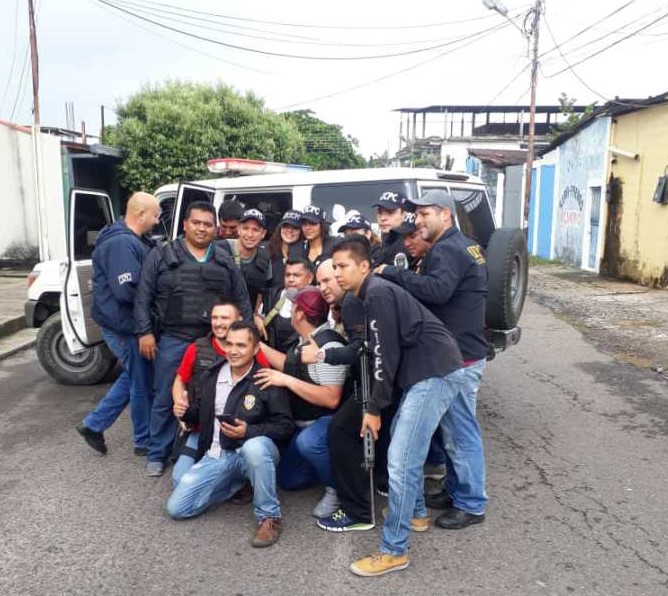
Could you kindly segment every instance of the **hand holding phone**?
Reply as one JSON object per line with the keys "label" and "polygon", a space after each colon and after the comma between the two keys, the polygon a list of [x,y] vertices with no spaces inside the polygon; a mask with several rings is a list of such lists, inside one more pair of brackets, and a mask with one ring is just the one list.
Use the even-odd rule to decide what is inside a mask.
{"label": "hand holding phone", "polygon": [[219,421],[232,426],[236,426],[237,425],[235,417],[230,415],[224,414],[220,415],[215,416]]}

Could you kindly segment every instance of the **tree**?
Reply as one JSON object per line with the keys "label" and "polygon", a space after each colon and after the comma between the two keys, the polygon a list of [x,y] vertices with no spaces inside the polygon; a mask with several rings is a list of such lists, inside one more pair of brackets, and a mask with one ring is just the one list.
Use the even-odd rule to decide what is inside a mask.
{"label": "tree", "polygon": [[588,105],[583,113],[577,113],[572,109],[576,102],[576,98],[569,98],[565,92],[562,92],[558,99],[561,113],[567,117],[566,121],[555,126],[553,128],[552,132],[555,136],[571,130],[576,127],[581,120],[589,116],[593,113],[597,106],[596,102]]}
{"label": "tree", "polygon": [[121,182],[127,189],[152,191],[161,184],[210,176],[206,168],[207,159],[230,156],[291,162],[298,161],[303,151],[304,143],[297,126],[291,121],[266,109],[261,99],[250,93],[242,96],[226,85],[218,84],[214,86],[173,81],[157,86],[147,86],[117,109],[118,123],[104,132],[109,143],[123,150],[124,159],[119,171]]}
{"label": "tree", "polygon": [[286,113],[283,115],[287,121],[296,125],[304,140],[304,150],[300,157],[299,163],[311,166],[314,170],[353,168],[366,167],[366,160],[357,152],[358,140],[348,135],[344,135],[341,126],[327,123],[314,116],[314,112],[310,110],[300,110]]}

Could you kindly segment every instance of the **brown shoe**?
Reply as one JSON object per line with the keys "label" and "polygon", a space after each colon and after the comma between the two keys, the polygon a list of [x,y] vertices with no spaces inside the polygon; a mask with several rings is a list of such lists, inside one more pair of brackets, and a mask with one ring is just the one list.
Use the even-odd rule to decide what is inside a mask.
{"label": "brown shoe", "polygon": [[266,518],[259,522],[256,533],[251,542],[253,547],[258,547],[258,548],[271,546],[278,541],[282,530],[282,522],[281,518]]}

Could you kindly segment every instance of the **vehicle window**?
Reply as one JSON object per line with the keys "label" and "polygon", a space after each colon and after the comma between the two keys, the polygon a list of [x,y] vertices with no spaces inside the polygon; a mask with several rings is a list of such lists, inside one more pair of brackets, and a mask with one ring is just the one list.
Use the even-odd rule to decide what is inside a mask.
{"label": "vehicle window", "polygon": [[159,197],[161,211],[158,224],[156,224],[151,232],[151,238],[168,238],[172,225],[174,214],[174,207],[176,199],[176,195],[170,194]]}
{"label": "vehicle window", "polygon": [[375,222],[375,209],[371,208],[383,192],[390,191],[400,193],[408,197],[414,196],[414,182],[398,180],[391,181],[380,181],[326,184],[318,184],[313,187],[311,195],[311,202],[324,210],[328,219],[332,224],[340,224],[345,221],[347,213],[352,210],[357,210],[371,222]]}
{"label": "vehicle window", "polygon": [[243,204],[246,209],[254,208],[260,210],[265,216],[267,220],[267,229],[266,240],[270,237],[284,213],[292,208],[293,201],[292,192],[288,191],[273,192],[269,191],[251,192],[246,191],[242,192],[226,191],[224,198],[224,202],[236,200]]}
{"label": "vehicle window", "polygon": [[[486,247],[494,230],[494,218],[487,197],[483,190],[458,188],[450,186],[449,189],[456,201],[456,217],[458,226],[461,231],[482,246]],[[423,192],[432,189],[429,187],[422,187]]]}
{"label": "vehicle window", "polygon": [[111,215],[109,211],[109,201],[107,197],[96,194],[81,192],[76,192],[75,199],[74,228],[73,240],[74,244],[73,256],[75,260],[86,260],[91,258],[97,237],[104,226],[111,222]]}
{"label": "vehicle window", "polygon": [[203,201],[213,203],[213,200],[215,192],[212,190],[207,188],[191,186],[183,186],[180,190],[182,198],[179,210],[177,221],[174,221],[176,206],[172,209],[172,223],[178,226],[177,236],[182,236],[184,231],[183,227],[183,223],[188,206],[193,202],[198,201]]}

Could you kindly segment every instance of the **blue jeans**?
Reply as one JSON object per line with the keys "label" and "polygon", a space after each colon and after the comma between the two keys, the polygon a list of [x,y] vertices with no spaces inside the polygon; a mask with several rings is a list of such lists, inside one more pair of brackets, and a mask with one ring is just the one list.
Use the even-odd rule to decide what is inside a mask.
{"label": "blue jeans", "polygon": [[286,451],[283,456],[279,470],[279,485],[286,490],[299,490],[319,483],[324,486],[333,487],[334,483],[330,466],[328,439],[328,429],[332,416],[324,416],[294,434]]}
{"label": "blue jeans", "polygon": [[139,352],[137,337],[117,333],[107,328],[102,328],[102,334],[109,348],[118,359],[122,367],[122,371],[112,386],[93,411],[87,415],[83,421],[83,425],[96,432],[102,432],[111,427],[129,403],[133,430],[133,446],[144,448],[148,446],[149,438],[149,425],[152,400],[153,369],[151,362],[143,358]]}
{"label": "blue jeans", "polygon": [[463,370],[459,369],[444,377],[432,377],[419,382],[405,390],[399,407],[393,421],[393,431],[388,453],[388,473],[389,477],[388,512],[382,528],[380,552],[400,556],[408,551],[411,517],[427,517],[423,493],[423,468],[427,455],[431,438],[439,423],[463,384]]}
{"label": "blue jeans", "polygon": [[177,421],[173,414],[172,387],[176,373],[186,349],[190,342],[163,334],[159,342],[157,355],[154,361],[155,376],[154,381],[154,399],[151,413],[149,450],[147,460],[152,461],[166,462],[171,450],[177,427]]}
{"label": "blue jeans", "polygon": [[[182,453],[178,458],[174,465],[172,472],[172,486],[175,488],[183,476],[195,463],[195,457],[184,453]],[[199,437],[199,433],[191,432],[186,441],[186,447],[196,450],[198,446]]]}
{"label": "blue jeans", "polygon": [[484,514],[488,498],[485,489],[485,467],[484,452],[481,431],[476,418],[476,409],[477,395],[486,363],[485,359],[463,368],[464,382],[441,421],[440,428],[448,458],[447,464],[448,468],[445,484],[445,488],[453,500],[454,507],[475,515]]}
{"label": "blue jeans", "polygon": [[250,438],[236,451],[223,451],[219,460],[205,456],[185,473],[169,498],[166,507],[168,513],[172,518],[181,519],[197,516],[214,503],[223,502],[232,497],[242,486],[245,479],[249,479],[254,489],[254,513],[259,521],[268,518],[280,518],[281,514],[276,487],[276,467],[280,458],[279,452],[272,440],[264,436]]}

